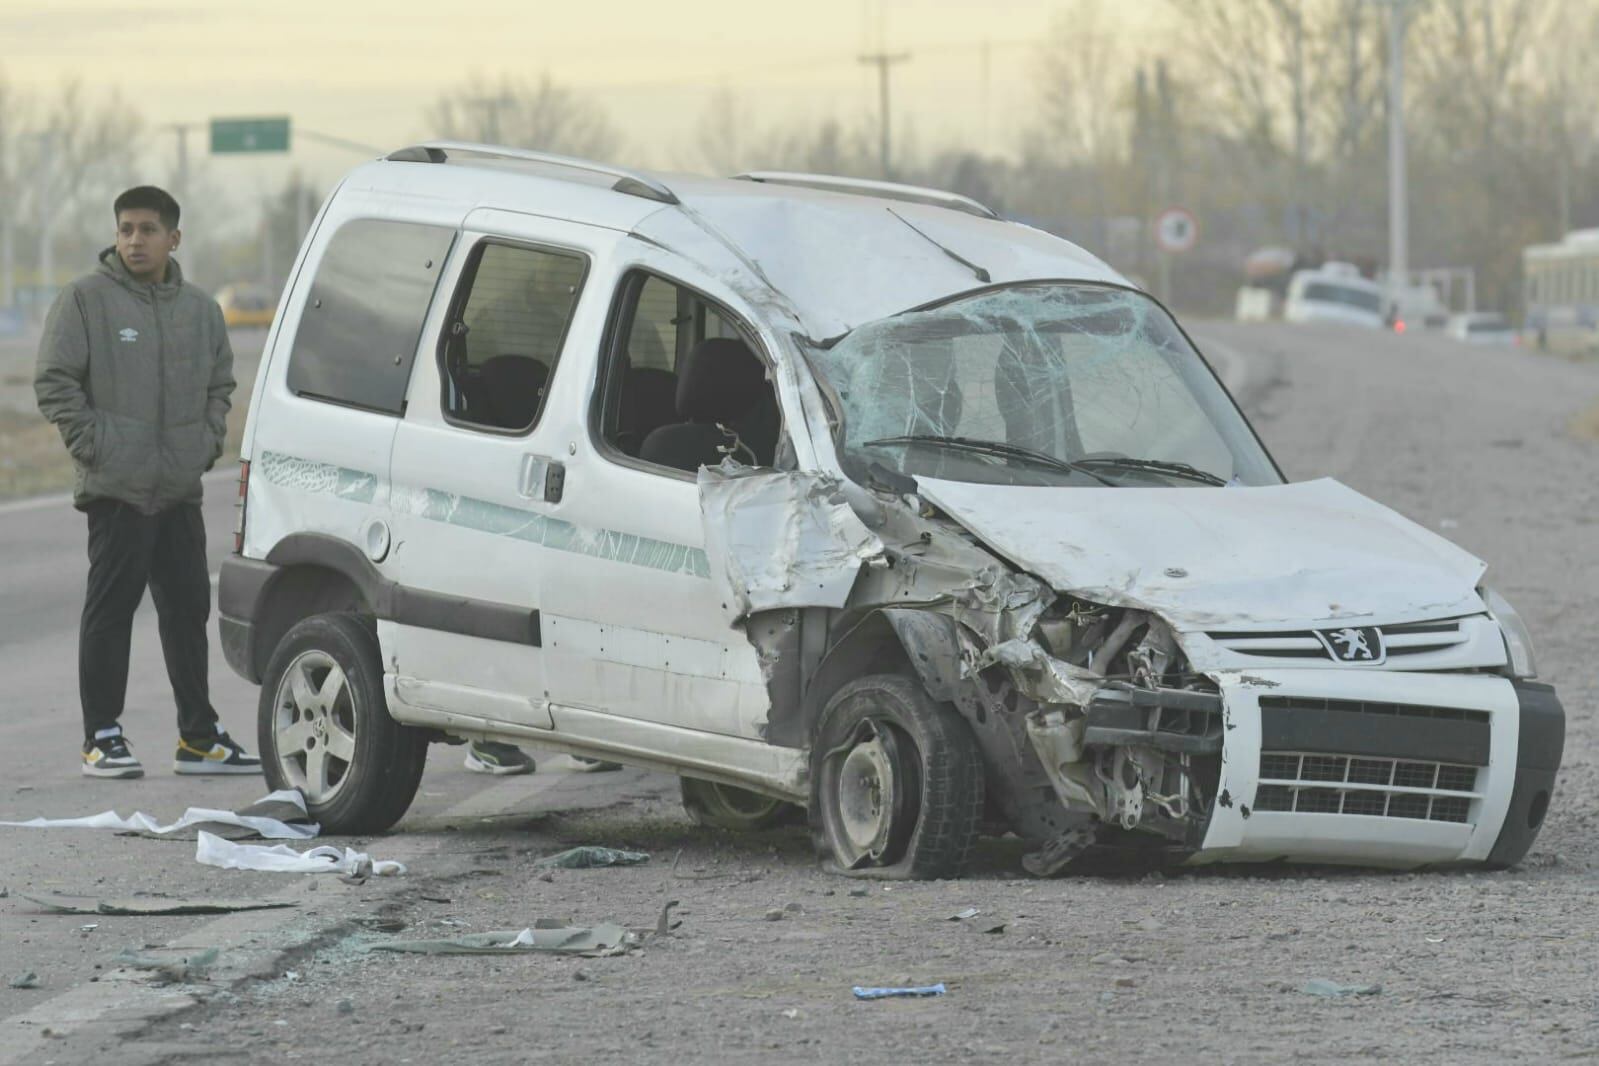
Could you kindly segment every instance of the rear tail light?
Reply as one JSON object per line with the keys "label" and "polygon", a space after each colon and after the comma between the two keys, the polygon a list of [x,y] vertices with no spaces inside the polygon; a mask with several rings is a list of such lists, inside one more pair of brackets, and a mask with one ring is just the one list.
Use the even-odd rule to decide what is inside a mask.
{"label": "rear tail light", "polygon": [[1393,331],[1397,334],[1403,334],[1406,330],[1406,323],[1402,320],[1396,320],[1393,325]]}
{"label": "rear tail light", "polygon": [[240,462],[240,471],[238,485],[238,495],[236,505],[237,514],[234,535],[234,554],[242,554],[244,543],[247,503],[247,494],[250,469],[250,463],[247,459]]}

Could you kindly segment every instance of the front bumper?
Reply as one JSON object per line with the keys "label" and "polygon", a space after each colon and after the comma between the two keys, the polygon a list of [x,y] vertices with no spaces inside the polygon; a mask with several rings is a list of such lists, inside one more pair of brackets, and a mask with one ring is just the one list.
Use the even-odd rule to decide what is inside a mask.
{"label": "front bumper", "polygon": [[1482,675],[1296,669],[1215,674],[1223,695],[1224,743],[1216,802],[1195,862],[1280,860],[1403,867],[1455,863],[1509,866],[1522,858],[1535,840],[1546,810],[1563,749],[1564,713],[1551,687]]}

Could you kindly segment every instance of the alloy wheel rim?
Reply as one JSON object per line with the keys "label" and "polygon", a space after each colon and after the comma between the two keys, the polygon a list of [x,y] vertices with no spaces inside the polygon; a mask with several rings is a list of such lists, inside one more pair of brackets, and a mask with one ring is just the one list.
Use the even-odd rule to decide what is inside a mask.
{"label": "alloy wheel rim", "polygon": [[279,684],[274,705],[274,750],[278,768],[289,785],[300,790],[309,803],[325,803],[337,796],[346,783],[355,757],[356,727],[354,698],[345,672],[327,652],[312,650],[301,653],[290,663]]}

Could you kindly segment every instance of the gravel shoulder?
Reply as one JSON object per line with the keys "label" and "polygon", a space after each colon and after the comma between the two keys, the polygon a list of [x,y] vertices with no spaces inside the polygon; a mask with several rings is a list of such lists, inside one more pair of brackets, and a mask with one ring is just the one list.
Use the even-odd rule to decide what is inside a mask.
{"label": "gravel shoulder", "polygon": [[[1020,875],[1014,846],[986,841],[973,876],[963,881],[883,885],[828,876],[816,868],[802,827],[738,836],[695,828],[681,812],[673,779],[643,774],[606,786],[605,775],[575,775],[566,791],[462,819],[420,810],[374,848],[427,848],[406,878],[323,895],[322,934],[283,956],[271,974],[195,991],[203,1001],[162,1019],[71,1035],[49,1045],[54,1060],[283,1062],[598,1061],[1036,1062],[1091,1061],[1343,1062],[1357,1057],[1468,1063],[1599,1057],[1599,870],[1593,606],[1599,594],[1599,443],[1572,432],[1573,418],[1599,403],[1599,371],[1524,353],[1474,350],[1437,337],[1222,324],[1197,327],[1199,343],[1222,342],[1246,360],[1245,406],[1291,479],[1334,476],[1489,560],[1491,581],[1520,609],[1537,638],[1543,677],[1558,686],[1569,715],[1565,762],[1545,829],[1523,866],[1503,873],[1246,868],[1036,881]],[[522,927],[544,918],[652,929],[670,899],[682,927],[613,958],[418,956],[365,953],[363,945],[380,936],[435,937]],[[535,860],[575,843],[649,851],[642,867],[544,871]],[[850,986],[941,983],[949,990],[937,999],[855,1002]],[[1312,979],[1382,986],[1376,995],[1327,999],[1303,991]],[[977,918],[948,920],[970,906]]]}

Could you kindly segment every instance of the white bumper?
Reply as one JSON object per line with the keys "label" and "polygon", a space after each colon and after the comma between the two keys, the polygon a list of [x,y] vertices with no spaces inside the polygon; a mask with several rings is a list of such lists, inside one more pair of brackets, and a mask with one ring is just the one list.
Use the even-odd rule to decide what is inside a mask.
{"label": "white bumper", "polygon": [[[1406,867],[1487,859],[1504,822],[1517,772],[1519,705],[1514,687],[1504,678],[1476,675],[1292,669],[1216,673],[1225,702],[1225,740],[1217,803],[1195,863],[1280,860]],[[1425,736],[1430,727],[1460,733],[1457,718],[1470,719],[1468,730],[1479,736],[1486,721],[1488,753],[1471,782],[1463,760],[1408,751],[1400,758],[1385,759],[1378,749],[1344,754],[1321,747],[1312,753],[1281,751],[1281,741],[1263,743],[1263,732],[1281,734],[1282,716],[1301,708],[1330,707],[1345,715],[1371,714],[1374,734],[1388,730],[1394,706],[1416,727],[1409,732]],[[1262,701],[1279,727],[1264,731]],[[1456,718],[1431,726],[1432,708]],[[1385,784],[1381,767],[1385,760],[1395,765]],[[1429,781],[1424,765],[1442,764]]]}

